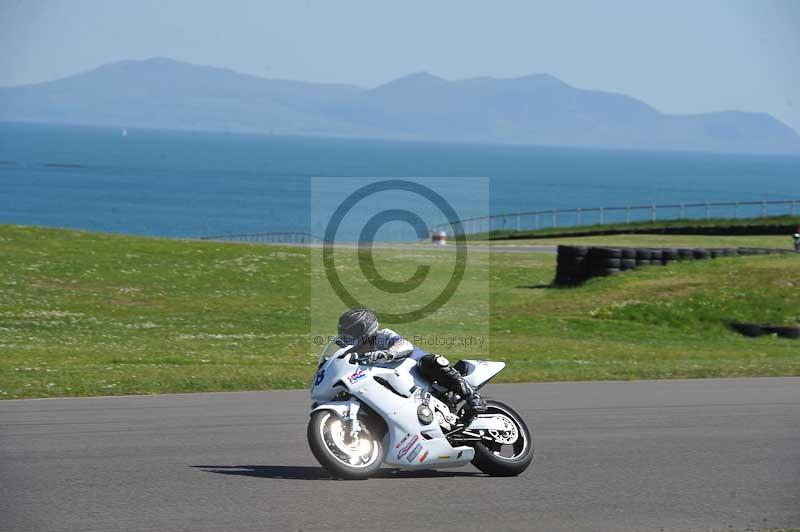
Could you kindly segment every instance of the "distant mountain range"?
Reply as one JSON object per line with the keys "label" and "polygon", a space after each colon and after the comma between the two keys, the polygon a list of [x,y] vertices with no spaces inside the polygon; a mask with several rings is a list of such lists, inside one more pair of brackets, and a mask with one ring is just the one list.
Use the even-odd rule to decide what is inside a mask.
{"label": "distant mountain range", "polygon": [[231,131],[299,135],[320,135],[436,141],[453,141],[599,147],[777,153],[800,153],[800,135],[769,114],[732,111],[687,115],[667,115],[628,95],[575,88],[545,73],[510,79],[484,77],[450,81],[425,73],[412,74],[371,89],[348,85],[322,84],[262,78],[213,67],[195,65],[164,58],[139,61],[122,61],[58,80],[31,85],[0,88],[0,120],[150,128]]}

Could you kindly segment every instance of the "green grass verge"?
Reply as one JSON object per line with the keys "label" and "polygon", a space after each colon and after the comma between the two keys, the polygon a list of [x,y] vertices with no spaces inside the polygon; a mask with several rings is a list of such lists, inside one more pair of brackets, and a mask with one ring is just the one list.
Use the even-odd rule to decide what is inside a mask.
{"label": "green grass verge", "polygon": [[[0,397],[9,398],[287,388],[307,387],[319,351],[310,338],[312,331],[332,332],[334,317],[344,306],[318,287],[326,282],[313,265],[312,250],[274,246],[178,241],[15,226],[0,227]],[[800,375],[800,342],[770,337],[748,339],[726,330],[720,318],[789,325],[800,323],[800,256],[736,257],[640,269],[614,278],[595,279],[576,289],[547,288],[554,272],[555,256],[543,254],[473,253],[463,284],[450,304],[425,321],[393,327],[406,336],[488,334],[491,358],[505,360],[510,367],[498,379],[505,382],[568,380]],[[419,263],[431,264],[433,282],[447,277],[433,270],[449,260],[445,251],[377,251],[376,267],[393,279],[406,279]],[[361,276],[353,257],[341,257],[339,271],[346,283]],[[394,297],[375,302],[378,309],[412,306],[414,301]],[[452,357],[468,356],[475,351],[447,344],[437,350]]]}

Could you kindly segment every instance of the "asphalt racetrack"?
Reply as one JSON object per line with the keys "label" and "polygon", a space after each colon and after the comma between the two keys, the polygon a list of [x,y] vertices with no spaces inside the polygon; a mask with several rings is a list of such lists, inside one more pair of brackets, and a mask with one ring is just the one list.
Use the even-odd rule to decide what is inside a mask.
{"label": "asphalt racetrack", "polygon": [[0,531],[347,531],[482,530],[492,531],[765,530],[800,526],[800,378],[490,385],[486,393],[516,407],[533,427],[537,450],[533,466],[519,478],[488,478],[472,468],[409,473],[385,470],[380,477],[360,482],[332,481],[317,465],[304,440],[309,402],[306,391],[199,394],[103,398],[0,401]]}

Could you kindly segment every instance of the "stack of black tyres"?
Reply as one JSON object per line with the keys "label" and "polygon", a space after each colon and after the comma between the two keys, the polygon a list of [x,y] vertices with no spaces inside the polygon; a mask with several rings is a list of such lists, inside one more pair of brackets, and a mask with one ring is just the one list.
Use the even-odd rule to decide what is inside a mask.
{"label": "stack of black tyres", "polygon": [[636,259],[635,257],[637,267],[646,266],[651,264],[652,253],[650,249],[636,248]]}
{"label": "stack of black tyres", "polygon": [[621,256],[620,267],[621,271],[625,271],[635,269],[637,265],[636,262],[636,248],[621,248]]}
{"label": "stack of black tyres", "polygon": [[669,248],[665,248],[661,250],[662,254],[662,265],[667,265],[680,259],[678,249]]}
{"label": "stack of black tyres", "polygon": [[577,286],[592,277],[607,276],[649,265],[667,265],[677,261],[699,260],[742,255],[761,255],[783,253],[795,253],[794,251],[781,249],[747,248],[678,248],[630,248],[567,246],[558,246],[557,268],[555,284],[565,286]]}
{"label": "stack of black tyres", "polygon": [[662,249],[658,248],[653,248],[649,251],[651,251],[651,256],[650,261],[651,265],[662,265]]}
{"label": "stack of black tyres", "polygon": [[589,277],[614,275],[622,272],[622,250],[619,248],[603,247],[593,247],[589,249],[588,257],[589,263]]}
{"label": "stack of black tyres", "polygon": [[588,265],[586,260],[589,251],[589,247],[579,246],[568,246],[558,245],[556,280],[555,284],[565,286],[572,286],[577,285],[585,281],[588,277]]}

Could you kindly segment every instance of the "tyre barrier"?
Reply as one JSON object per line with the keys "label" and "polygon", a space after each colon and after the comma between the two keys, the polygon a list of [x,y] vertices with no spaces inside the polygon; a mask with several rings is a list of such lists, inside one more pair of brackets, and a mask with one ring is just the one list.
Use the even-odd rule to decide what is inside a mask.
{"label": "tyre barrier", "polygon": [[658,264],[662,264],[663,256],[663,251],[660,249],[651,249],[651,259],[650,257],[651,264],[655,265]]}
{"label": "tyre barrier", "polygon": [[671,248],[663,248],[662,251],[662,264],[665,265],[679,260],[679,254],[677,249]]}
{"label": "tyre barrier", "polygon": [[582,246],[558,246],[557,265],[555,284],[562,286],[574,286],[581,283],[589,278],[587,256],[590,248]]}
{"label": "tyre barrier", "polygon": [[795,251],[784,249],[754,248],[647,248],[598,247],[559,245],[557,251],[557,266],[554,286],[576,286],[593,277],[613,276],[623,272],[650,265],[668,265],[678,261],[714,259],[722,257],[795,253]]}

